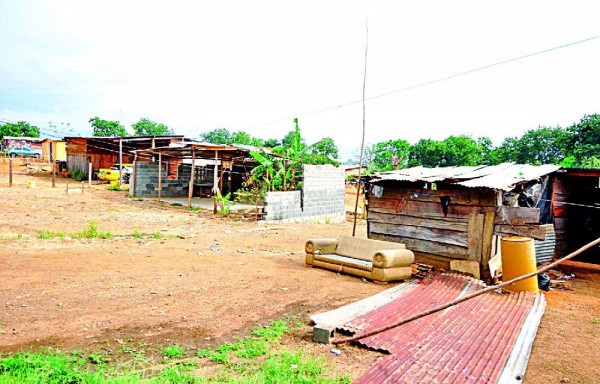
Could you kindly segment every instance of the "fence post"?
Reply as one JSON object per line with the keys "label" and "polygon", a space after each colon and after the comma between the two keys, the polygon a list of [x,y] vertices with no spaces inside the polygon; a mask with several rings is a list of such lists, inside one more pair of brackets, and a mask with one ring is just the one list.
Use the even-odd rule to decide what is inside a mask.
{"label": "fence post", "polygon": [[13,164],[12,158],[9,158],[9,187],[12,187],[13,183],[13,171],[12,162]]}

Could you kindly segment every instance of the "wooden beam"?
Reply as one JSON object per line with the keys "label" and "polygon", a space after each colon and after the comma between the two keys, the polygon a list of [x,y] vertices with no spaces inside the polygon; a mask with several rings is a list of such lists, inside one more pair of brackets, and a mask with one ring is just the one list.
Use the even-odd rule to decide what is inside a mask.
{"label": "wooden beam", "polygon": [[9,187],[12,187],[13,183],[13,162],[12,158],[9,158]]}
{"label": "wooden beam", "polygon": [[495,219],[495,225],[504,224],[521,225],[528,224],[539,224],[539,219],[540,211],[538,208],[516,207],[501,206],[496,209],[497,213]]}
{"label": "wooden beam", "polygon": [[[483,238],[481,258],[481,266],[482,272],[488,270],[488,265],[489,261],[492,256],[492,252],[494,236],[494,226],[495,212],[486,212],[485,214],[483,228]],[[481,277],[485,277],[485,273],[481,273]]]}
{"label": "wooden beam", "polygon": [[191,208],[191,203],[193,194],[194,184],[194,176],[195,156],[195,149],[196,148],[192,147],[192,161],[190,173],[189,189],[188,194],[188,208]]}
{"label": "wooden beam", "polygon": [[484,214],[469,214],[468,232],[467,245],[468,250],[469,260],[477,261],[479,263],[481,262],[483,243],[484,217],[485,218]]}
{"label": "wooden beam", "polygon": [[539,225],[495,225],[493,234],[501,236],[522,236],[529,237],[533,238],[537,240],[545,240],[546,228]]}

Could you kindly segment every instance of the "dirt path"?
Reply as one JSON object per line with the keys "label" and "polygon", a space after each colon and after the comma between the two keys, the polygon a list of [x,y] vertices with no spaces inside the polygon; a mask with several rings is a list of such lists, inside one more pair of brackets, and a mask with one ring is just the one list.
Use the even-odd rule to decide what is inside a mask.
{"label": "dirt path", "polygon": [[[324,356],[334,371],[357,377],[379,358],[379,354],[344,345],[341,357],[328,353],[331,347],[312,343],[308,318],[311,313],[331,309],[379,292],[387,287],[364,282],[356,278],[304,267],[304,242],[311,237],[333,237],[351,233],[351,224],[258,225],[254,222],[218,218],[209,213],[196,213],[181,207],[127,199],[124,192],[107,191],[105,185],[97,185],[83,194],[64,194],[62,178],[57,188],[51,189],[49,179],[15,175],[15,186],[7,188],[5,166],[0,162],[0,306],[0,352],[54,346],[67,350],[109,348],[119,340],[139,341],[159,345],[175,342],[191,347],[213,346],[245,334],[257,325],[288,316],[306,325],[295,330],[286,343],[293,347]],[[572,290],[556,290],[547,294],[548,306],[533,349],[526,382],[558,382],[564,377],[572,382],[600,382],[600,372],[597,364],[590,364],[590,356],[600,356],[600,323],[600,285],[597,275],[584,274],[567,284]],[[91,220],[97,222],[99,231],[111,231],[112,239],[39,239],[41,232],[76,234],[87,228]],[[36,180],[36,189],[25,188],[27,180]],[[365,236],[365,223],[358,226],[358,234]]]}

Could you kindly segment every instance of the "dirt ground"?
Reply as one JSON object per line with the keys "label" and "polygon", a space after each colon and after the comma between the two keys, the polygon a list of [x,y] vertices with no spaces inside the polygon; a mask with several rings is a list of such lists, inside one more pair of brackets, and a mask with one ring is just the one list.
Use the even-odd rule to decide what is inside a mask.
{"label": "dirt ground", "polygon": [[[195,348],[211,347],[247,334],[256,326],[287,317],[304,324],[292,332],[284,343],[309,353],[323,356],[333,372],[358,377],[381,355],[351,346],[343,346],[341,357],[330,353],[331,347],[312,343],[308,315],[338,307],[389,288],[327,271],[304,267],[304,242],[311,237],[332,237],[351,234],[352,224],[281,224],[261,225],[249,220],[216,217],[207,212],[192,212],[183,207],[127,199],[124,192],[108,191],[105,185],[95,185],[83,193],[65,194],[63,178],[53,190],[49,177],[15,175],[13,188],[8,188],[7,164],[0,161],[0,352],[56,347],[66,350],[111,350],[124,340],[158,346],[176,343]],[[597,274],[576,273],[577,277],[566,284],[567,290],[553,290],[547,294],[548,306],[534,344],[525,383],[558,383],[565,378],[574,383],[600,383],[600,365],[592,363],[600,354],[600,281]],[[85,230],[91,221],[97,221],[99,231],[111,231],[111,239],[75,239],[68,236]],[[62,232],[67,237],[46,240],[38,238],[43,231]],[[359,223],[359,236],[366,236],[365,223]],[[27,181],[36,181],[36,188],[27,188]]]}

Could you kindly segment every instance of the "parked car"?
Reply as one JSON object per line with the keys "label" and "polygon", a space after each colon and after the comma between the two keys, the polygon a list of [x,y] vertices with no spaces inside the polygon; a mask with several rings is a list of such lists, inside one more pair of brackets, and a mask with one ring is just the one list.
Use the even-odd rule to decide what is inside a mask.
{"label": "parked car", "polygon": [[19,157],[33,157],[37,159],[42,157],[42,152],[38,150],[34,150],[29,147],[22,146],[20,147],[15,147],[9,148],[6,152],[7,155],[12,158]]}
{"label": "parked car", "polygon": [[[98,179],[108,181],[115,181],[119,180],[119,164],[117,163],[109,168],[99,168],[96,174]],[[123,163],[122,169],[123,175],[123,182],[128,184],[132,171],[132,164],[128,163]]]}

